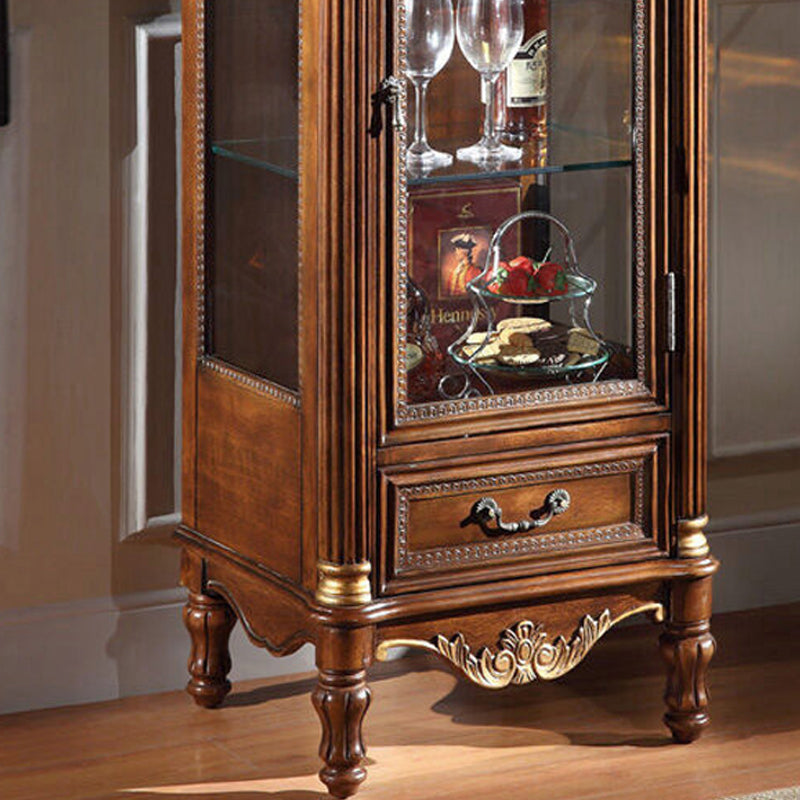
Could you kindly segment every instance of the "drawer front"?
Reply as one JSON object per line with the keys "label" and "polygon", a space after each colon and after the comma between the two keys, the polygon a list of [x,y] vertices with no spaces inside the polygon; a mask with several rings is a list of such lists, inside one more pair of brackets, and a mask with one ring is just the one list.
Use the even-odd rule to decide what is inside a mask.
{"label": "drawer front", "polygon": [[663,473],[665,438],[623,447],[575,450],[490,463],[467,463],[447,468],[408,472],[396,469],[383,473],[389,517],[382,586],[390,592],[416,589],[436,583],[454,584],[536,572],[555,571],[654,556],[667,549],[664,524],[658,521],[666,484]]}

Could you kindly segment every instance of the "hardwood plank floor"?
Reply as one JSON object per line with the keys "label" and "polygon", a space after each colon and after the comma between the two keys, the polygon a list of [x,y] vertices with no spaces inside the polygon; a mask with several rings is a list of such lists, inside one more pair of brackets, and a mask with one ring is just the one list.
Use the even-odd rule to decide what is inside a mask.
{"label": "hardwood plank floor", "polygon": [[[711,672],[712,724],[700,741],[690,746],[673,746],[661,721],[663,680],[655,627],[644,625],[612,631],[577,670],[557,682],[489,692],[458,680],[427,655],[374,669],[373,701],[365,727],[370,762],[368,781],[358,796],[378,800],[461,800],[478,797],[560,800],[714,800],[729,795],[800,784],[800,604],[715,617],[713,626],[720,647]],[[14,800],[315,800],[323,795],[317,780],[318,725],[308,697],[312,679],[253,681],[235,687],[226,707],[215,711],[200,710],[181,692],[0,717],[0,799]]]}

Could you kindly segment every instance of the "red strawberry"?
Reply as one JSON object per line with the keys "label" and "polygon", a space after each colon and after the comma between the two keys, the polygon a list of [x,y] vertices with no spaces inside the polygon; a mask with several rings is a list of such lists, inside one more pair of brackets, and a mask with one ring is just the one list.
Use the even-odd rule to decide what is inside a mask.
{"label": "red strawberry", "polygon": [[504,261],[499,261],[495,266],[489,276],[487,287],[489,291],[496,294],[500,294],[502,285],[509,273],[509,264]]}
{"label": "red strawberry", "polygon": [[566,272],[563,266],[554,262],[543,262],[535,273],[536,289],[537,293],[543,295],[558,295],[566,293],[568,289],[568,285]]}
{"label": "red strawberry", "polygon": [[531,273],[525,264],[519,265],[515,267],[510,264],[508,275],[502,285],[502,294],[517,297],[530,296],[534,294],[534,281]]}
{"label": "red strawberry", "polygon": [[517,268],[517,267],[525,269],[530,274],[534,274],[536,270],[535,262],[531,259],[525,256],[519,255],[508,263],[511,268]]}

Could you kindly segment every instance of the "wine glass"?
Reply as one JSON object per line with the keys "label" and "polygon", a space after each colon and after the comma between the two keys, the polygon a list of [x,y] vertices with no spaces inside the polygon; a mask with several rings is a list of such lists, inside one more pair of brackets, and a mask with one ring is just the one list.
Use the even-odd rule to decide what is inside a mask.
{"label": "wine glass", "polygon": [[479,72],[483,86],[482,96],[485,100],[485,114],[482,137],[477,144],[457,150],[458,159],[489,165],[504,161],[519,161],[523,150],[502,144],[497,129],[495,112],[497,79],[510,64],[522,43],[524,32],[523,0],[459,0],[456,21],[456,34],[460,48],[466,59],[475,70]]}
{"label": "wine glass", "polygon": [[407,150],[407,165],[415,171],[427,171],[452,164],[453,155],[432,149],[427,138],[426,97],[429,83],[443,68],[449,60],[454,44],[454,14],[451,0],[406,0],[407,25],[406,76],[415,88],[415,125],[414,138]]}

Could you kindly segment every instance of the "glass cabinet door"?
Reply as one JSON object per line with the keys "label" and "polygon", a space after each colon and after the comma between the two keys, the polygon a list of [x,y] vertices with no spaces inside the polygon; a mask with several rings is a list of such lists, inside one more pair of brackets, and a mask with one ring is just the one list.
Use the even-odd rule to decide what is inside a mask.
{"label": "glass cabinet door", "polygon": [[293,391],[298,390],[298,44],[299,0],[216,0],[207,4],[207,56],[209,169],[205,291],[206,353],[238,368]]}
{"label": "glass cabinet door", "polygon": [[647,8],[641,0],[404,0],[395,20],[400,125],[395,138],[395,201],[397,206],[395,248],[396,412],[400,422],[497,409],[536,407],[567,401],[603,402],[615,396],[652,396],[652,369],[647,345],[653,326],[647,301],[654,267],[649,263],[647,183]]}

